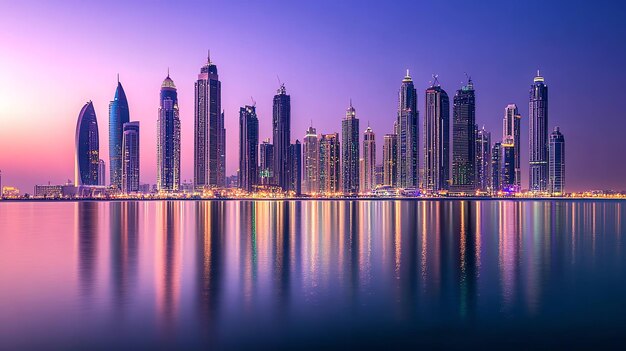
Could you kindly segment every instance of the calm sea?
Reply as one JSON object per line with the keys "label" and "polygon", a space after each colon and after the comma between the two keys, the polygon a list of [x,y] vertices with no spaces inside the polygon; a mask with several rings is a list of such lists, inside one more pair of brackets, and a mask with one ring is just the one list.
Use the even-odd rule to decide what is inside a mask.
{"label": "calm sea", "polygon": [[185,349],[196,348],[225,349],[428,349],[509,348],[622,348],[626,339],[626,201],[387,201],[164,201],[142,202],[0,202],[0,349]]}

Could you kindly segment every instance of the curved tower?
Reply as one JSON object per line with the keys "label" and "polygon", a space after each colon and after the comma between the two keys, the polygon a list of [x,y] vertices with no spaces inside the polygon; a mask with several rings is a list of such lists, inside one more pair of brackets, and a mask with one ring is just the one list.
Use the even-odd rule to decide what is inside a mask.
{"label": "curved tower", "polygon": [[160,91],[160,106],[158,112],[157,159],[157,190],[165,192],[178,191],[180,186],[180,126],[179,111],[176,87],[168,72],[168,75],[163,82]]}
{"label": "curved tower", "polygon": [[397,123],[397,186],[401,188],[419,187],[419,133],[417,103],[417,93],[412,80],[407,69],[406,75],[402,81],[401,87],[399,93],[399,100]]}
{"label": "curved tower", "polygon": [[79,114],[77,123],[75,139],[75,186],[90,185],[98,185],[99,151],[99,137],[97,121],[95,111],[92,102],[90,101],[84,105]]}
{"label": "curved tower", "polygon": [[122,189],[122,165],[123,157],[122,152],[123,130],[123,125],[129,122],[129,109],[127,99],[123,88],[118,78],[118,82],[114,98],[109,105],[109,156],[110,160],[109,165],[111,185],[115,187],[118,191]]}

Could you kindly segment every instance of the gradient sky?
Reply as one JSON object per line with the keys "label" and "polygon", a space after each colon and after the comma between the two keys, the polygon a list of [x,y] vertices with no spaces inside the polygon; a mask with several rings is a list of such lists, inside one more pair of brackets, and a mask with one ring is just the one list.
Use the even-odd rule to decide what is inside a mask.
{"label": "gradient sky", "polygon": [[238,166],[238,107],[256,100],[262,139],[271,136],[271,103],[280,77],[292,98],[292,139],[301,139],[312,120],[319,133],[338,132],[351,97],[361,123],[361,134],[369,122],[377,136],[379,164],[382,160],[382,135],[391,132],[396,115],[397,93],[406,69],[410,69],[418,94],[421,126],[423,122],[424,93],[434,72],[450,96],[463,84],[465,71],[473,77],[477,96],[477,123],[492,131],[492,142],[500,139],[504,106],[516,102],[522,115],[522,139],[523,187],[528,187],[528,90],[538,67],[550,88],[550,128],[559,125],[566,138],[567,190],[598,189],[626,189],[625,137],[626,110],[620,107],[626,82],[626,4],[616,1],[323,1],[104,1],[97,3],[78,1],[19,1],[3,5],[0,14],[0,163],[4,185],[15,185],[30,193],[34,184],[63,182],[73,178],[74,136],[77,116],[84,102],[93,100],[99,122],[101,157],[108,162],[108,103],[114,96],[117,72],[129,99],[131,119],[141,121],[141,183],[156,182],[156,125],[159,87],[169,67],[179,93],[182,130],[182,179],[193,178],[193,85],[209,50],[219,70],[227,133],[227,174],[233,174]]}

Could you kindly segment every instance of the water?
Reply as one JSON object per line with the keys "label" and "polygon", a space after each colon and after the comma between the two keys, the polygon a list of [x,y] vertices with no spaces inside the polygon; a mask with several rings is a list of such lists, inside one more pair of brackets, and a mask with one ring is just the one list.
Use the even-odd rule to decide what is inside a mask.
{"label": "water", "polygon": [[256,201],[52,202],[0,202],[0,349],[71,349],[158,348],[269,349],[412,348],[418,346],[456,349],[496,345],[503,348],[614,347],[626,341],[626,254],[624,246],[626,203],[615,201]]}

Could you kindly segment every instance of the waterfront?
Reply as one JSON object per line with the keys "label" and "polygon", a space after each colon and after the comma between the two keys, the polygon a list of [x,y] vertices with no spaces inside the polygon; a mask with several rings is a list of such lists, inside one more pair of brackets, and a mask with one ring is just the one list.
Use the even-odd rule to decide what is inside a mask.
{"label": "waterfront", "polygon": [[266,201],[233,200],[227,201],[67,202],[1,202],[0,209],[0,339],[8,349],[51,348],[157,348],[213,346],[218,349],[247,348],[320,348],[437,346],[448,348],[494,345],[516,348],[570,346],[595,347],[623,342],[622,330],[626,327],[626,258],[623,241],[624,201],[558,200],[533,200],[352,201],[348,200]]}

